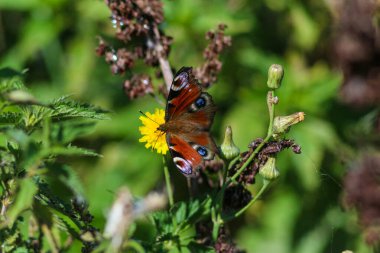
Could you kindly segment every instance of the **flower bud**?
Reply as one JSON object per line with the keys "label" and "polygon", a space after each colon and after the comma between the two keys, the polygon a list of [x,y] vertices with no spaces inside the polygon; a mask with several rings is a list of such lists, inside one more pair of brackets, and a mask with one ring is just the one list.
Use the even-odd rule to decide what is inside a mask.
{"label": "flower bud", "polygon": [[288,131],[290,127],[291,126],[300,122],[304,120],[304,116],[305,116],[304,112],[299,112],[286,116],[278,116],[274,118],[273,127],[273,135],[275,138],[279,135]]}
{"label": "flower bud", "polygon": [[281,84],[284,74],[284,70],[282,66],[278,64],[272,64],[268,70],[268,75],[267,86],[272,89],[276,89],[280,88]]}
{"label": "flower bud", "polygon": [[265,164],[260,168],[259,173],[265,180],[272,181],[279,177],[280,174],[278,170],[275,165],[276,160],[277,159],[273,157],[269,157]]}
{"label": "flower bud", "polygon": [[225,159],[230,160],[234,158],[240,154],[240,151],[238,147],[234,144],[232,134],[232,129],[229,125],[226,129],[225,134],[224,140],[221,146],[222,155],[223,155]]}

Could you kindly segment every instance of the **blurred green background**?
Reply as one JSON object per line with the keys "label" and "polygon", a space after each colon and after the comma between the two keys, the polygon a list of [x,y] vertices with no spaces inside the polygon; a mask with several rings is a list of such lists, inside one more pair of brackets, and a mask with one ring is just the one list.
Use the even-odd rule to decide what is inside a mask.
{"label": "blurred green background", "polygon": [[[221,23],[227,24],[226,33],[232,36],[232,46],[223,55],[223,68],[218,81],[209,91],[212,95],[219,109],[213,127],[213,132],[219,145],[226,125],[232,125],[236,144],[244,151],[251,140],[266,135],[268,113],[265,102],[267,69],[273,63],[283,64],[285,71],[283,86],[278,92],[280,103],[277,107],[276,115],[285,115],[298,111],[306,112],[306,120],[292,129],[289,136],[302,146],[302,155],[295,155],[290,151],[283,152],[279,157],[280,178],[258,204],[254,205],[243,217],[231,225],[232,232],[239,246],[249,252],[302,253],[340,252],[347,250],[366,253],[371,251],[365,245],[358,226],[355,214],[344,209],[342,202],[342,179],[350,164],[350,158],[355,151],[354,147],[350,142],[350,129],[367,110],[353,110],[339,102],[337,93],[342,79],[340,72],[332,64],[331,54],[332,30],[332,7],[327,4],[332,1],[242,0],[181,0],[171,1],[165,0],[164,7],[166,20],[162,27],[166,34],[174,38],[170,59],[171,66],[177,69],[183,66],[199,66],[202,62],[202,52],[207,43],[204,37],[205,32]],[[95,216],[95,225],[103,231],[106,211],[110,208],[118,188],[123,185],[128,186],[134,195],[142,197],[148,192],[162,186],[163,174],[160,156],[148,150],[139,141],[139,110],[151,112],[160,105],[150,97],[130,101],[121,89],[125,77],[112,75],[104,59],[95,55],[98,34],[110,39],[114,35],[109,10],[104,2],[99,0],[0,0],[0,67],[9,67],[19,70],[28,69],[25,79],[26,84],[37,98],[46,101],[70,93],[75,99],[92,103],[110,111],[111,120],[100,122],[91,135],[78,140],[78,145],[93,149],[102,154],[103,158],[91,158],[71,159],[70,163],[80,176],[84,186],[84,194],[90,205],[90,210]],[[172,170],[177,198],[184,196],[186,179],[176,171]],[[148,237],[151,229],[146,221],[142,221],[136,232],[137,237]],[[137,67],[135,71],[143,73],[144,67]],[[161,80],[155,80],[155,86],[161,84]]]}

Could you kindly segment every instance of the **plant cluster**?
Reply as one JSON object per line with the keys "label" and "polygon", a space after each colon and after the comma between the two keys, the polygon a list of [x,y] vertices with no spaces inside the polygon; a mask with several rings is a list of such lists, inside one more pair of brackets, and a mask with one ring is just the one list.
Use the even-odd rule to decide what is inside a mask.
{"label": "plant cluster", "polygon": [[82,243],[84,252],[92,250],[99,240],[100,233],[92,224],[93,217],[88,210],[88,204],[84,198],[81,183],[75,171],[70,166],[64,157],[77,156],[99,156],[96,152],[76,146],[72,142],[77,138],[88,133],[92,130],[96,121],[106,119],[106,111],[91,105],[74,101],[65,96],[46,103],[38,100],[27,90],[22,80],[23,74],[6,68],[0,70],[0,101],[1,105],[0,120],[1,124],[0,129],[1,142],[0,153],[0,199],[1,203],[0,224],[0,246],[2,252],[12,252],[17,249],[32,252],[39,252],[49,248],[53,252],[58,252],[69,248],[74,240],[78,240]]}
{"label": "plant cluster", "polygon": [[[269,118],[267,134],[264,138],[247,137],[248,149],[243,152],[234,144],[231,127],[227,127],[223,142],[220,146],[220,157],[207,163],[196,178],[189,180],[189,188],[192,198],[175,202],[169,170],[171,164],[169,156],[162,160],[166,186],[165,194],[154,192],[139,200],[133,197],[127,188],[120,189],[107,217],[107,223],[103,232],[92,225],[93,220],[82,192],[82,187],[76,173],[69,165],[66,156],[99,156],[96,152],[73,145],[77,138],[91,131],[96,121],[106,119],[105,111],[91,105],[75,102],[66,96],[47,103],[40,101],[28,92],[22,81],[22,74],[5,68],[0,71],[1,125],[1,167],[0,176],[1,186],[0,240],[3,252],[12,252],[17,248],[37,252],[46,250],[61,252],[70,250],[74,242],[80,242],[83,252],[243,252],[232,240],[228,226],[231,221],[239,217],[258,200],[280,173],[276,165],[276,158],[281,151],[290,148],[298,155],[302,150],[295,142],[285,137],[291,126],[304,120],[304,113],[300,112],[285,116],[275,116],[275,107],[280,102],[275,92],[281,85],[284,74],[282,66],[274,64],[270,67],[268,73],[268,90],[266,99]],[[157,98],[160,94],[165,98],[173,78],[172,70],[168,58],[173,39],[165,35],[161,26],[164,20],[161,2],[144,0],[129,1],[115,0],[105,0],[111,12],[111,21],[116,30],[115,37],[123,45],[116,49],[101,38],[96,52],[110,65],[112,74],[129,74],[123,85],[126,94],[131,100],[148,94]],[[216,83],[218,74],[222,69],[221,53],[231,44],[231,38],[225,35],[226,25],[219,25],[215,31],[209,31],[206,35],[209,44],[202,53],[205,61],[201,66],[194,68],[194,75],[206,89]],[[140,241],[134,239],[135,219],[146,215],[155,228],[154,240]],[[156,75],[133,73],[133,68],[138,60],[142,60],[147,68],[155,68]],[[261,177],[260,190],[254,195],[248,187],[257,181],[257,174]],[[154,78],[163,78],[163,84],[153,85]],[[169,209],[164,211],[165,203],[169,201]],[[161,117],[158,112],[151,117]]]}
{"label": "plant cluster", "polygon": [[[275,94],[275,90],[280,88],[284,72],[282,66],[273,64],[268,71],[268,89],[267,102],[269,117],[269,124],[266,138],[251,141],[247,151],[240,153],[240,149],[234,144],[230,126],[226,130],[224,141],[220,148],[220,158],[207,162],[199,172],[198,177],[189,180],[189,188],[192,198],[186,201],[175,201],[168,168],[172,165],[169,155],[163,160],[167,194],[170,208],[166,211],[158,211],[150,215],[156,231],[153,241],[138,242],[133,240],[133,233],[126,233],[127,226],[109,236],[113,243],[109,246],[116,250],[129,250],[155,252],[244,252],[239,250],[229,235],[228,222],[238,217],[253,204],[279,175],[276,165],[276,157],[283,149],[291,148],[295,154],[301,153],[301,148],[292,140],[286,139],[284,136],[291,126],[304,120],[304,113],[301,112],[286,116],[275,116],[275,106],[280,100]],[[109,54],[117,52],[143,52],[140,56],[148,67],[160,67],[160,72],[156,77],[163,77],[165,84],[160,86],[156,89],[152,86],[151,78],[144,74],[145,82],[135,74],[125,82],[124,87],[129,98],[136,98],[146,94],[167,96],[167,90],[171,84],[173,74],[168,60],[169,44],[163,42],[161,38],[167,38],[159,28],[159,24],[163,22],[162,13],[162,5],[154,4],[154,8],[145,9],[145,1],[132,1],[127,4],[122,1],[106,1],[112,13],[111,20],[116,20],[116,38],[124,42],[123,46],[116,50],[101,40],[97,52],[104,56],[111,67],[112,73],[120,73],[132,68],[133,64],[121,66],[122,71],[113,71],[116,67],[119,54],[112,58],[117,61],[111,62]],[[194,68],[194,75],[203,87],[207,88],[216,82],[218,73],[222,70],[222,63],[219,59],[220,55],[227,46],[231,45],[231,38],[224,34],[226,25],[219,25],[216,31],[211,31],[206,34],[206,39],[211,41],[204,51],[205,62],[202,66]],[[167,150],[164,134],[157,134],[157,127],[164,122],[164,111],[158,108],[154,114],[147,113],[140,118],[144,125],[139,129],[143,136],[139,141],[146,142],[146,148],[156,149],[158,153],[166,154]],[[254,183],[256,174],[260,174],[263,179],[261,190],[253,197],[247,186]],[[128,204],[122,205],[125,215],[118,218],[120,222],[129,219],[134,210],[130,208],[133,198],[129,198]],[[108,221],[111,226],[116,222],[113,215]],[[120,202],[119,198],[115,201],[114,206]],[[135,57],[129,62],[133,62],[139,57]],[[155,60],[151,62],[152,56],[156,56]],[[160,49],[165,48],[163,55]],[[111,238],[120,238],[115,241]],[[170,43],[174,43],[172,38]]]}

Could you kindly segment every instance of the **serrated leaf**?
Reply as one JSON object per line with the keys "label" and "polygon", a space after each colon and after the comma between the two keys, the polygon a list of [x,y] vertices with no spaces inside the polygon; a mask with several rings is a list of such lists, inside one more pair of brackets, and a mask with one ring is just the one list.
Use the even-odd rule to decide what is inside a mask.
{"label": "serrated leaf", "polygon": [[0,79],[0,93],[3,94],[13,90],[25,89],[25,87],[23,83],[20,78],[16,77],[12,77],[14,78],[6,79]]}
{"label": "serrated leaf", "polygon": [[183,202],[177,202],[170,211],[175,217],[178,224],[179,224],[185,221],[187,214],[187,203]]}
{"label": "serrated leaf", "polygon": [[172,223],[171,217],[167,211],[163,211],[161,212],[157,212],[153,214],[152,213],[153,222],[157,231],[158,234],[161,235],[171,233],[175,230],[174,229]]}
{"label": "serrated leaf", "polygon": [[11,78],[17,76],[22,76],[23,74],[23,72],[18,71],[8,67],[4,67],[6,68],[1,68],[0,71],[0,78]]}
{"label": "serrated leaf", "polygon": [[83,135],[88,134],[94,130],[94,125],[95,127],[96,122],[92,121],[93,122],[73,121],[64,121],[66,122],[61,122],[52,124],[51,135],[51,140],[52,142],[61,143],[67,143],[72,141],[76,138]]}
{"label": "serrated leaf", "polygon": [[54,155],[76,155],[95,156],[100,157],[100,155],[93,151],[86,149],[77,147],[75,146],[69,145],[65,147],[63,147],[59,146],[50,148],[48,151],[49,154]]}
{"label": "serrated leaf", "polygon": [[27,248],[25,247],[18,247],[12,252],[15,253],[28,253],[29,252]]}
{"label": "serrated leaf", "polygon": [[196,199],[195,201],[191,202],[190,202],[189,206],[188,210],[189,208],[189,214],[188,216],[190,217],[194,215],[198,212],[200,207],[200,203],[199,200]]}
{"label": "serrated leaf", "polygon": [[[197,200],[192,201],[186,204],[185,219],[184,217],[180,223],[177,218],[178,226],[182,229],[184,229],[199,221],[206,216],[210,215],[211,209],[212,200],[210,196],[207,196],[201,203]],[[180,212],[184,212],[181,209]]]}
{"label": "serrated leaf", "polygon": [[76,172],[69,166],[63,166],[59,169],[61,169],[63,173],[62,174],[61,172],[59,177],[63,184],[67,185],[76,195],[83,196],[84,194],[84,190],[81,182]]}
{"label": "serrated leaf", "polygon": [[68,219],[64,219],[58,215],[57,214],[53,214],[53,222],[57,227],[59,229],[63,231],[67,232],[77,239],[80,239],[80,230],[77,228],[76,227],[74,223],[73,223]]}
{"label": "serrated leaf", "polygon": [[21,113],[13,112],[5,112],[0,114],[0,124],[17,124],[21,121],[22,117],[22,115]]}
{"label": "serrated leaf", "polygon": [[34,196],[37,191],[37,187],[32,178],[26,178],[19,181],[19,189],[16,195],[14,203],[12,203],[7,213],[7,218],[9,223],[13,225],[14,222],[21,213],[25,210],[31,208],[33,201]]}
{"label": "serrated leaf", "polygon": [[82,103],[70,100],[66,95],[50,103],[50,107],[55,108],[50,112],[50,116],[54,119],[64,120],[70,118],[83,118],[103,120],[109,118],[105,115],[107,111],[95,106],[85,103]]}

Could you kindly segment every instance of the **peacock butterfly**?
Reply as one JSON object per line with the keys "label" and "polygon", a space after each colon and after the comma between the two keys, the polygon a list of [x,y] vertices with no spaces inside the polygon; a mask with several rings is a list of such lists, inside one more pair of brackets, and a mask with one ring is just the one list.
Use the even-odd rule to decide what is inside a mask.
{"label": "peacock butterfly", "polygon": [[178,71],[173,80],[168,96],[165,114],[165,123],[160,125],[157,129],[166,133],[166,140],[174,163],[179,170],[186,176],[194,176],[205,160],[212,160],[217,150],[216,145],[209,132],[212,124],[216,109],[211,96],[206,92],[202,92],[202,88],[192,73],[192,67],[183,67]]}

